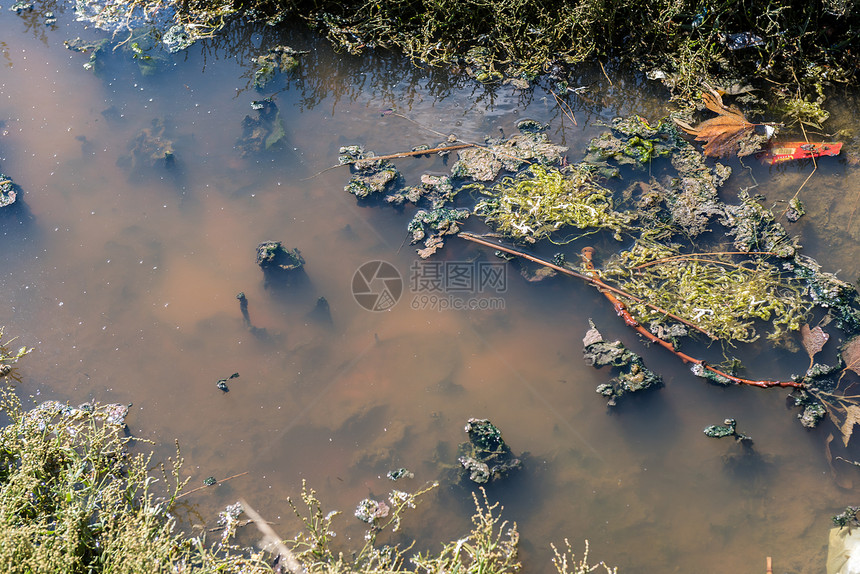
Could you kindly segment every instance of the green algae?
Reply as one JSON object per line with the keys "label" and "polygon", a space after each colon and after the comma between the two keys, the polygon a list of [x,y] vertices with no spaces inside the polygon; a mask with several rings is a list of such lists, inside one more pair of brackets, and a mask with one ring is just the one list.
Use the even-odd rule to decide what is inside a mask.
{"label": "green algae", "polygon": [[[770,323],[769,339],[778,339],[790,331],[798,331],[815,303],[805,296],[805,284],[784,273],[775,265],[761,258],[747,258],[716,253],[681,254],[678,248],[638,241],[630,248],[612,256],[602,270],[602,276],[632,295],[678,316],[686,318],[715,337],[728,342],[753,342],[759,338],[758,320]],[[640,322],[660,325],[673,322],[670,318],[643,303],[628,302],[628,308]]]}
{"label": "green algae", "polygon": [[585,164],[577,164],[561,170],[532,164],[523,174],[506,178],[487,192],[488,197],[477,203],[473,211],[496,231],[519,241],[534,243],[545,238],[555,243],[565,243],[574,240],[577,236],[570,236],[560,239],[553,237],[557,232],[567,232],[571,227],[589,234],[603,229],[612,231],[615,237],[619,240],[623,231],[631,229],[631,224],[636,218],[635,214],[615,211],[612,191],[599,184],[592,168]]}
{"label": "green algae", "polygon": [[585,162],[596,164],[612,160],[620,165],[642,166],[660,157],[669,156],[674,146],[674,139],[661,122],[656,126],[652,126],[643,118],[639,116],[632,116],[628,118],[616,118],[610,123],[611,130],[593,139],[586,149]]}

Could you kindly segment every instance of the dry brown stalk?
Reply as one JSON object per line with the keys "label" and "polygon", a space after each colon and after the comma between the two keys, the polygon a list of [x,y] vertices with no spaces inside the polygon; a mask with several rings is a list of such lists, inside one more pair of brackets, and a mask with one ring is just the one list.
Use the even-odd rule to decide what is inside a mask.
{"label": "dry brown stalk", "polygon": [[262,546],[265,548],[272,548],[277,551],[280,557],[280,564],[293,574],[305,574],[307,570],[297,558],[293,552],[282,542],[283,538],[278,535],[274,530],[244,499],[240,499],[243,510],[254,522],[258,529],[263,535]]}
{"label": "dry brown stalk", "polygon": [[423,155],[446,151],[450,151],[460,149],[471,147],[480,147],[476,144],[468,143],[439,147],[425,150],[418,150],[406,152],[402,152],[381,156],[370,157],[358,159],[352,162],[348,162],[340,165],[357,164],[361,162],[394,159],[406,157]]}
{"label": "dry brown stalk", "polygon": [[183,493],[182,493],[174,498],[178,499],[196,492],[204,489],[209,488],[238,477],[245,475],[249,473],[249,470],[241,473],[234,475],[218,481],[211,485],[204,485]]}
{"label": "dry brown stalk", "polygon": [[[521,257],[568,275],[576,277],[592,284],[611,302],[616,312],[627,324],[650,341],[665,348],[680,358],[683,362],[697,365],[705,369],[737,384],[756,386],[761,388],[782,387],[805,388],[803,382],[793,381],[779,381],[751,380],[738,377],[724,372],[699,359],[693,357],[675,349],[672,343],[661,339],[643,327],[627,310],[623,302],[614,295],[617,294],[646,305],[706,334],[702,329],[657,307],[640,300],[635,297],[605,283],[596,274],[592,275],[581,274],[530,255],[526,253],[488,241],[466,232],[462,232],[457,235],[472,242],[487,246],[507,253]],[[587,266],[593,270],[591,259],[593,253],[593,248],[585,247],[582,254]]]}
{"label": "dry brown stalk", "polygon": [[563,101],[554,91],[549,92],[552,94],[564,115],[568,118],[573,122],[574,126],[578,126],[577,122],[573,114],[572,110],[567,102]]}

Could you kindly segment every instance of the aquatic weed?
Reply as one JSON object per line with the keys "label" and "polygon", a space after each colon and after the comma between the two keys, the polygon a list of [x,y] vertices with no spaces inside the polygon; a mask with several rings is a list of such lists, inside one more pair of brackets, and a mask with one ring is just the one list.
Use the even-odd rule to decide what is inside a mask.
{"label": "aquatic weed", "polygon": [[481,200],[474,208],[476,215],[483,217],[488,224],[499,232],[518,240],[530,243],[546,238],[555,243],[567,243],[574,240],[577,236],[555,237],[556,233],[572,227],[583,231],[585,235],[602,230],[610,230],[618,240],[624,230],[629,230],[636,214],[615,211],[611,191],[597,183],[593,168],[585,164],[576,164],[563,171],[534,164],[525,172],[514,177],[507,177],[487,192],[489,197]]}

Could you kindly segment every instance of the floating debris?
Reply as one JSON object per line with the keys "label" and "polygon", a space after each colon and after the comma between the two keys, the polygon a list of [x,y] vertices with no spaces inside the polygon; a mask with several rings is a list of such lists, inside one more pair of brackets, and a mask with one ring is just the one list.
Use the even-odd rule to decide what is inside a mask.
{"label": "floating debris", "polygon": [[125,419],[128,414],[130,405],[126,405],[115,403],[104,404],[92,403],[83,403],[75,407],[53,400],[49,400],[40,404],[23,415],[25,422],[35,424],[39,430],[51,429],[63,425],[65,431],[76,435],[76,429],[64,426],[67,423],[92,419],[120,429],[126,429]]}
{"label": "floating debris", "polygon": [[239,292],[236,296],[236,298],[239,302],[240,306],[240,310],[246,327],[251,327],[251,322],[248,307],[248,301],[246,296],[243,292]]}
{"label": "floating debris", "polygon": [[69,49],[77,52],[90,54],[89,60],[83,64],[85,70],[97,72],[101,65],[103,55],[107,53],[107,47],[109,43],[109,39],[103,39],[95,41],[84,41],[79,37],[72,40],[65,40],[64,45]]}
{"label": "floating debris", "polygon": [[436,209],[444,206],[453,200],[456,195],[450,176],[422,174],[419,186],[406,186],[401,190],[390,194],[385,197],[385,201],[397,205],[401,205],[407,201],[416,204],[424,200],[429,202],[431,209]]}
{"label": "floating debris", "polygon": [[501,431],[488,420],[472,418],[466,423],[465,430],[469,436],[470,442],[461,444],[459,448],[460,452],[458,460],[468,475],[468,479],[475,483],[482,484],[505,477],[511,472],[522,468],[522,461],[518,458],[514,457],[510,448],[501,436]]}
{"label": "floating debris", "polygon": [[661,377],[645,367],[644,362],[640,356],[630,351],[619,341],[607,342],[589,319],[590,327],[583,340],[585,359],[596,368],[607,366],[615,367],[619,372],[609,383],[601,384],[596,388],[596,392],[606,397],[608,406],[615,406],[619,398],[626,394],[664,386]]}
{"label": "floating debris", "polygon": [[372,152],[365,152],[362,146],[355,145],[351,146],[344,146],[339,149],[339,165],[349,164],[352,177],[343,189],[361,199],[387,191],[394,183],[400,179],[400,173],[388,160],[372,160],[376,155]]}
{"label": "floating debris", "polygon": [[256,253],[256,263],[265,273],[273,271],[278,272],[290,272],[297,271],[303,268],[305,261],[297,247],[289,250],[284,247],[280,241],[265,241],[258,245]]}
{"label": "floating debris", "polygon": [[814,157],[831,156],[838,156],[841,152],[842,142],[814,143],[807,142],[784,142],[776,143],[769,147],[766,151],[756,156],[771,165],[795,160],[809,159]]}
{"label": "floating debris", "polygon": [[[506,139],[487,139],[485,146],[458,150],[458,160],[451,168],[452,177],[482,181],[491,181],[497,178],[502,170],[514,172],[529,163],[537,163],[547,165],[558,163],[568,148],[551,143],[545,132],[527,131]],[[531,128],[531,124],[524,124],[527,130]]]}
{"label": "floating debris", "polygon": [[798,221],[806,212],[802,202],[798,197],[794,197],[789,200],[789,206],[786,211],[785,216],[788,221],[793,223]]}
{"label": "floating debris", "polygon": [[270,97],[265,99],[252,102],[251,108],[258,113],[256,118],[246,115],[242,122],[242,136],[237,140],[236,147],[244,158],[268,150],[285,139],[286,134],[278,107]]}
{"label": "floating debris", "polygon": [[389,506],[383,501],[378,501],[367,498],[360,501],[355,511],[355,516],[360,520],[371,525],[376,523],[379,519],[387,517],[390,511]]}
{"label": "floating debris", "polygon": [[158,38],[169,52],[174,53],[187,48],[197,40],[211,37],[215,30],[223,26],[225,18],[237,11],[230,3],[222,3],[212,10],[199,11],[195,14],[184,12],[180,14],[177,10],[178,4],[171,2],[145,3],[129,2],[116,2],[112,0],[74,0],[76,20],[90,23],[96,27],[114,34],[136,31]]}
{"label": "floating debris", "polygon": [[751,32],[743,32],[741,33],[736,33],[722,34],[722,39],[728,49],[732,51],[761,46],[765,44],[764,40],[759,36]]}
{"label": "floating debris", "polygon": [[225,393],[229,392],[229,387],[228,389],[227,381],[239,377],[239,373],[235,373],[227,378],[219,379],[216,384],[217,388]]}
{"label": "floating debris", "polygon": [[332,325],[333,321],[329,304],[327,300],[324,296],[319,296],[313,309],[306,315],[311,319],[323,325]]}
{"label": "floating debris", "polygon": [[[219,513],[217,524],[224,529],[221,535],[222,544],[235,535],[236,528],[240,525],[239,517],[244,511],[244,507],[238,500],[236,503],[227,506],[224,510]],[[207,486],[215,483],[214,477],[209,477],[204,482]],[[211,484],[206,483],[211,479]]]}
{"label": "floating debris", "polygon": [[413,479],[415,474],[405,468],[400,468],[398,469],[389,471],[386,476],[391,480],[396,481],[402,478]]}
{"label": "floating debris", "polygon": [[162,119],[154,119],[149,127],[142,130],[134,137],[129,146],[130,155],[120,158],[119,163],[129,168],[132,172],[155,167],[171,167],[175,162],[175,155],[173,143],[166,135],[167,129]]}
{"label": "floating debris", "polygon": [[299,60],[297,56],[309,53],[305,51],[297,51],[287,46],[277,46],[270,49],[267,54],[251,59],[258,67],[254,74],[254,84],[256,88],[262,90],[274,78],[277,73],[286,73],[295,70],[299,65]]}
{"label": "floating debris", "polygon": [[17,193],[15,189],[15,185],[12,179],[4,174],[0,172],[0,208],[8,206],[14,203],[17,197]]}
{"label": "floating debris", "polygon": [[23,0],[19,0],[9,7],[9,11],[19,14],[22,12],[31,12],[34,8],[34,4]]}
{"label": "floating debris", "polygon": [[737,424],[736,419],[728,418],[724,420],[724,425],[710,425],[703,430],[704,434],[709,437],[714,438],[734,437],[737,442],[744,443],[748,445],[752,445],[752,438],[742,433],[738,433],[736,429]]}
{"label": "floating debris", "polygon": [[459,233],[460,229],[457,223],[469,217],[469,211],[465,209],[456,209],[441,207],[429,211],[425,210],[419,210],[407,226],[407,230],[412,234],[412,244],[423,240],[426,248],[416,250],[420,257],[424,260],[444,246],[443,236]]}
{"label": "floating debris", "polygon": [[161,40],[165,47],[169,53],[176,53],[186,49],[195,43],[199,36],[185,24],[176,24],[169,27],[166,32],[162,35]]}

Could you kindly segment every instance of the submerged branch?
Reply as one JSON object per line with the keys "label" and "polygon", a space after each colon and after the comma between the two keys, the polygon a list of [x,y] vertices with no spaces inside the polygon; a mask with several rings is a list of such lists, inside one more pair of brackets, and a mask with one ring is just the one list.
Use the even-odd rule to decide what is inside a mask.
{"label": "submerged branch", "polygon": [[352,162],[348,162],[338,165],[345,165],[358,164],[364,162],[384,160],[423,155],[428,155],[433,153],[449,151],[472,147],[483,147],[472,143],[464,143],[462,144],[456,144],[448,146],[443,146],[430,149],[415,150],[407,152],[401,152],[387,155],[368,157],[355,160]]}
{"label": "submerged branch", "polygon": [[[689,322],[651,305],[619,289],[606,284],[599,276],[582,274],[546,261],[518,250],[502,246],[465,232],[461,232],[459,236],[467,240],[518,256],[565,274],[581,279],[595,286],[612,304],[616,312],[627,324],[650,341],[665,348],[680,358],[683,362],[695,365],[716,375],[734,383],[755,386],[763,388],[780,387],[807,388],[804,383],[796,381],[773,381],[744,379],[724,372],[702,360],[693,357],[675,349],[673,344],[658,337],[646,329],[631,315],[622,301],[616,297],[616,294],[649,306],[699,331],[705,332],[700,328]],[[588,247],[582,251],[583,258],[589,269],[594,269],[591,262],[592,248]]]}

